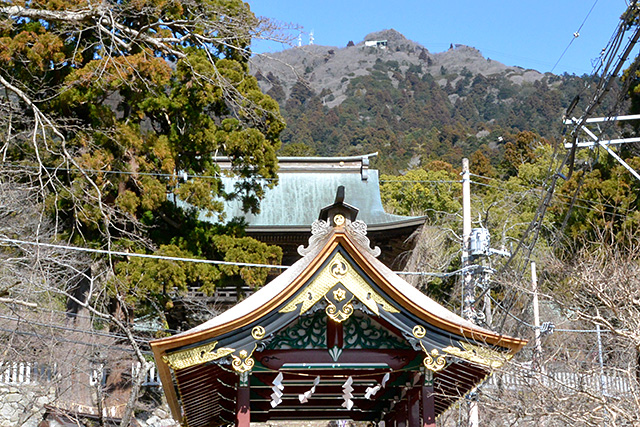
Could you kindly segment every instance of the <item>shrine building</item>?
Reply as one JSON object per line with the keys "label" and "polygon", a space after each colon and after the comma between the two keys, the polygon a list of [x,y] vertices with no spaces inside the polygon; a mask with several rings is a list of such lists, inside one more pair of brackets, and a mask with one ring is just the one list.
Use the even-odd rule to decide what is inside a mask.
{"label": "shrine building", "polygon": [[451,312],[413,287],[379,261],[380,249],[371,247],[366,223],[356,219],[358,210],[344,201],[344,187],[333,204],[321,210],[319,219],[312,223],[308,246],[299,248],[300,259],[271,282],[229,310],[188,331],[150,342],[173,417],[187,427],[212,427],[233,424],[239,427],[249,427],[250,422],[271,422],[275,420],[343,420],[366,421],[392,426],[425,427],[435,426],[435,419],[506,362],[526,344],[526,340],[498,334],[475,325]]}
{"label": "shrine building", "polygon": [[[360,218],[368,225],[368,235],[373,245],[382,248],[381,261],[394,270],[402,270],[407,259],[399,256],[412,248],[406,239],[425,222],[425,216],[405,216],[390,214],[384,211],[380,194],[378,170],[370,168],[370,160],[378,154],[372,153],[366,155],[343,157],[279,157],[278,185],[273,188],[267,188],[260,203],[260,212],[256,214],[243,212],[241,202],[237,200],[223,200],[225,219],[242,218],[246,223],[245,234],[268,244],[280,246],[283,250],[283,264],[290,265],[299,258],[297,247],[306,243],[311,235],[311,225],[316,218],[319,209],[332,203],[338,186],[345,186],[345,202],[358,207],[360,211]],[[241,184],[241,179],[223,175],[222,181],[226,190]],[[215,161],[223,173],[231,169],[231,161],[226,157],[215,157]],[[217,221],[204,211],[199,218],[204,221]]]}

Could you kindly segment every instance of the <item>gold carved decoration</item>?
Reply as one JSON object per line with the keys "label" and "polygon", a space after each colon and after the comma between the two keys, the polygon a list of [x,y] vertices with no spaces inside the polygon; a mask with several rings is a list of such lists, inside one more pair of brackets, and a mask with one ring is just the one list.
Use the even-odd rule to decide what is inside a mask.
{"label": "gold carved decoration", "polygon": [[163,360],[174,370],[179,370],[211,361],[219,359],[233,353],[236,349],[228,348],[221,348],[214,351],[215,348],[218,343],[217,341],[212,343],[203,345],[198,347],[169,354],[163,356]]}
{"label": "gold carved decoration", "polygon": [[426,356],[423,360],[423,365],[429,370],[433,372],[437,372],[443,369],[446,365],[446,360],[444,355],[440,355],[437,349],[433,348],[430,354],[424,345],[420,341],[420,344],[425,352]]}
{"label": "gold carved decoration", "polygon": [[346,292],[344,289],[340,288],[333,292],[334,299],[339,302],[343,301],[346,297]]}
{"label": "gold carved decoration", "polygon": [[331,263],[330,268],[331,274],[335,277],[340,279],[346,275],[348,271],[348,268],[347,263],[341,260],[337,260],[333,259],[335,260]]}
{"label": "gold carved decoration", "polygon": [[[299,306],[299,313],[303,314],[328,294],[336,285],[340,285],[375,314],[379,315],[380,309],[393,313],[400,312],[377,293],[355,269],[351,267],[342,254],[337,253],[327,265],[306,288],[299,292],[297,296],[281,309],[280,313],[294,312]],[[353,308],[346,299],[342,311],[346,314],[345,308],[348,304],[353,312]],[[326,297],[330,304],[334,303],[334,296]],[[330,305],[326,311],[329,314]]]}
{"label": "gold carved decoration", "polygon": [[421,325],[417,325],[413,328],[412,333],[414,337],[419,339],[424,337],[426,334],[426,329]]}
{"label": "gold carved decoration", "polygon": [[333,217],[334,224],[339,227],[340,226],[344,225],[345,221],[345,217],[343,215],[339,214],[338,214]]}
{"label": "gold carved decoration", "polygon": [[351,301],[353,300],[353,295],[349,292],[347,297],[347,291],[341,288],[339,288],[332,292],[333,298],[330,297],[330,292],[325,295],[328,305],[325,310],[325,311],[330,318],[336,322],[340,323],[349,318],[354,311]]}
{"label": "gold carved decoration", "polygon": [[257,340],[261,340],[265,336],[266,332],[263,326],[255,326],[252,330],[251,334],[253,338]]}
{"label": "gold carved decoration", "polygon": [[241,374],[250,371],[253,367],[255,363],[254,359],[251,357],[256,347],[249,353],[245,350],[241,350],[237,356],[232,354],[232,366],[235,371]]}
{"label": "gold carved decoration", "polygon": [[462,359],[495,369],[502,367],[507,361],[511,359],[513,355],[501,352],[488,348],[475,345],[465,342],[459,342],[464,349],[464,350],[453,346],[449,346],[443,349],[444,352],[453,355]]}

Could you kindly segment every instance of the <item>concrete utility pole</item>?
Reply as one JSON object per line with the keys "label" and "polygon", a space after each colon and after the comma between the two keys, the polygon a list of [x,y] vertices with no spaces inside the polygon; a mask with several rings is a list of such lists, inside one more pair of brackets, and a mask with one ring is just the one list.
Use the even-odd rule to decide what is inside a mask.
{"label": "concrete utility pole", "polygon": [[475,323],[474,309],[473,305],[475,301],[475,289],[472,275],[468,268],[470,264],[470,256],[469,251],[470,247],[471,223],[470,194],[470,180],[469,161],[465,157],[462,161],[462,191],[463,213],[463,232],[462,263],[463,272],[462,293],[462,317]]}
{"label": "concrete utility pole", "polygon": [[[475,323],[476,318],[473,305],[475,302],[475,285],[472,274],[468,268],[470,264],[470,251],[471,219],[470,196],[470,180],[469,161],[465,157],[462,161],[462,188],[463,210],[463,236],[462,259],[463,274],[462,291],[463,300],[462,303],[462,316],[466,319]],[[468,427],[479,427],[478,405],[476,392],[472,392],[469,396],[468,419]]]}
{"label": "concrete utility pole", "polygon": [[541,336],[538,295],[536,263],[532,261],[531,264],[532,289],[533,295],[533,312],[535,332],[534,331],[535,337],[535,353],[534,360],[535,368],[539,370],[541,369],[541,357],[542,353],[541,340]]}

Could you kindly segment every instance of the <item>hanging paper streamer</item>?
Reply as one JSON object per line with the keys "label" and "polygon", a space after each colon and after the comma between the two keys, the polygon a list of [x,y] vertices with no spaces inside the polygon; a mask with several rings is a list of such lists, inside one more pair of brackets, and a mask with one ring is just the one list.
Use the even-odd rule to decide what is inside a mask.
{"label": "hanging paper streamer", "polygon": [[371,400],[372,398],[380,389],[385,387],[386,383],[389,379],[391,374],[387,373],[383,376],[383,378],[381,384],[377,384],[377,385],[372,387],[368,387],[365,391],[365,398]]}
{"label": "hanging paper streamer", "polygon": [[351,376],[345,381],[345,382],[342,387],[343,391],[343,397],[344,401],[342,405],[343,408],[344,406],[347,410],[351,410],[353,406],[353,399],[352,401],[353,393],[352,395],[353,390],[352,383],[353,385],[353,380]]}
{"label": "hanging paper streamer", "polygon": [[273,384],[271,397],[272,399],[270,403],[273,409],[277,406],[282,402],[282,398],[284,386],[282,383],[283,378],[283,374],[279,373],[276,377],[272,383]]}
{"label": "hanging paper streamer", "polygon": [[301,404],[302,403],[306,403],[311,396],[311,395],[315,393],[316,387],[319,384],[320,380],[320,376],[317,376],[314,381],[312,388],[303,394],[298,395]]}

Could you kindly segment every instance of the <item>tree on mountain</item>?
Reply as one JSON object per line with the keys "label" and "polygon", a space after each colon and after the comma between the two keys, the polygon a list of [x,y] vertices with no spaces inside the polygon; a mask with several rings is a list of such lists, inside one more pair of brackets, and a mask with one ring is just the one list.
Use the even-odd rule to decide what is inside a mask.
{"label": "tree on mountain", "polygon": [[504,157],[503,160],[502,165],[508,175],[512,175],[516,174],[519,167],[523,164],[532,162],[535,159],[534,152],[536,144],[542,143],[546,143],[546,141],[542,140],[538,135],[530,131],[525,131],[517,134],[513,141],[508,141],[505,145]]}

